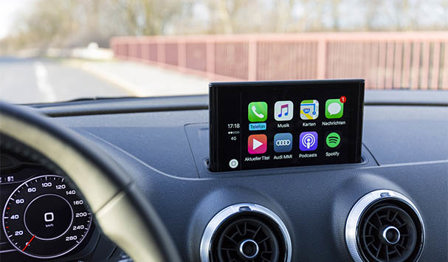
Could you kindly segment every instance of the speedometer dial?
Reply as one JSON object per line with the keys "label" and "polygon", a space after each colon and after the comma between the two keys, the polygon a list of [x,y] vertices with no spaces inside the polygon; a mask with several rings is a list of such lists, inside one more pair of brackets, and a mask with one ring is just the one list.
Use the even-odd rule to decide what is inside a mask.
{"label": "speedometer dial", "polygon": [[31,179],[21,184],[10,196],[5,205],[2,216],[4,231],[10,243],[19,251],[29,256],[37,258],[53,258],[64,255],[78,246],[86,236],[90,228],[92,219],[91,213],[85,207],[84,202],[77,194],[76,190],[71,188],[64,181],[63,177],[55,175],[43,175]]}

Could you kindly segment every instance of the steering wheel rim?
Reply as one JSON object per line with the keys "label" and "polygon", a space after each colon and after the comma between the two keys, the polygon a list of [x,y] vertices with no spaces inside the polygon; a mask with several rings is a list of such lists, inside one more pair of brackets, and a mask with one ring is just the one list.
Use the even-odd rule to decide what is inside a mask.
{"label": "steering wheel rim", "polygon": [[96,223],[109,238],[136,261],[181,261],[173,242],[156,212],[131,179],[117,163],[103,154],[97,152],[95,148],[86,143],[78,134],[66,128],[58,126],[47,118],[32,110],[2,102],[0,102],[0,134],[13,138],[51,161],[63,171],[78,188],[86,200],[95,218]]}

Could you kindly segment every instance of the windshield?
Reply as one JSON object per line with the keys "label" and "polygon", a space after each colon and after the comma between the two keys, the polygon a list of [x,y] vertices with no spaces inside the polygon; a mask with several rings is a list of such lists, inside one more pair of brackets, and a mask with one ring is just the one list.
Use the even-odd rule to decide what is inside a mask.
{"label": "windshield", "polygon": [[381,0],[373,1],[351,0],[195,0],[188,1],[174,0],[19,0],[21,1],[0,1],[0,99],[15,103],[52,102],[86,98],[129,97],[204,94],[208,93],[208,81],[219,81],[318,79],[361,78],[366,80],[366,89],[448,90],[448,0]]}

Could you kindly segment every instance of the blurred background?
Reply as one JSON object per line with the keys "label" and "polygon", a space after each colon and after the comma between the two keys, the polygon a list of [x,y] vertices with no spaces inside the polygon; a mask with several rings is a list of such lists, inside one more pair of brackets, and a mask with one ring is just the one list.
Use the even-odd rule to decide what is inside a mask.
{"label": "blurred background", "polygon": [[448,0],[442,0],[175,0],[22,0],[16,1],[0,0],[0,94],[3,99],[19,103],[57,101],[88,97],[131,96],[152,96],[206,93],[208,80],[268,80],[342,78],[365,78],[369,89],[423,89],[448,90]]}

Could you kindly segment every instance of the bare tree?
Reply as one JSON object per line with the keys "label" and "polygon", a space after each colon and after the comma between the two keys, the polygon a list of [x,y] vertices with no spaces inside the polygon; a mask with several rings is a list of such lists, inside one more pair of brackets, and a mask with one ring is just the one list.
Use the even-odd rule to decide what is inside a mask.
{"label": "bare tree", "polygon": [[339,8],[342,0],[331,0],[331,14],[333,26],[333,31],[339,31],[340,29],[340,15]]}

